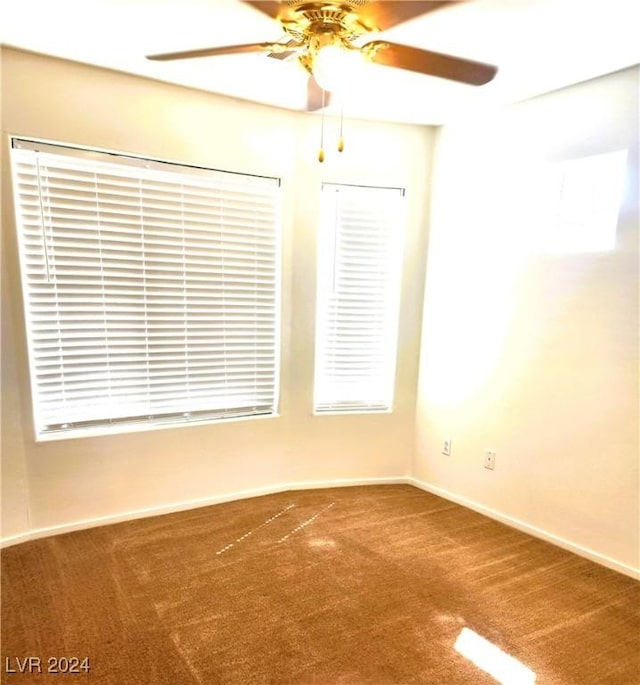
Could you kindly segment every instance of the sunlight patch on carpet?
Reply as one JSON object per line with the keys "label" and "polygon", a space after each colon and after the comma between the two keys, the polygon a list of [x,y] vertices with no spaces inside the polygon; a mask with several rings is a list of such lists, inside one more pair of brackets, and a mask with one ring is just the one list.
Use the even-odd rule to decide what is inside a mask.
{"label": "sunlight patch on carpet", "polygon": [[536,674],[518,660],[504,652],[498,647],[469,628],[464,627],[458,636],[454,648],[463,656],[494,678],[503,685],[533,685],[536,680]]}
{"label": "sunlight patch on carpet", "polygon": [[308,541],[308,545],[313,548],[318,549],[332,548],[336,547],[336,543],[334,540],[325,538],[314,538]]}
{"label": "sunlight patch on carpet", "polygon": [[241,542],[264,527],[268,525],[277,519],[295,506],[294,504],[290,504],[254,528],[249,530],[239,537],[233,542],[229,543],[216,552],[216,555],[220,555],[230,550],[237,544]]}
{"label": "sunlight patch on carpet", "polygon": [[298,526],[280,539],[278,542],[279,543],[285,542],[288,538],[301,530],[315,521],[323,512],[332,508],[336,504],[333,502],[327,506],[313,516],[303,522]]}

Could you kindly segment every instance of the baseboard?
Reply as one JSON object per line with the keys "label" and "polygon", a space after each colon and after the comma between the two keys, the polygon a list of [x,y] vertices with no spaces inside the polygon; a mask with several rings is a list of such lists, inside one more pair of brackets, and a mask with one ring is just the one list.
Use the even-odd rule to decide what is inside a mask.
{"label": "baseboard", "polygon": [[408,484],[408,477],[395,477],[393,478],[365,478],[281,483],[260,488],[244,490],[214,496],[183,501],[157,506],[123,512],[117,514],[81,520],[59,525],[34,529],[27,532],[6,537],[0,539],[0,548],[8,547],[24,542],[32,540],[110,524],[183,511],[233,501],[294,490],[323,489],[334,487],[344,487],[361,485]]}
{"label": "baseboard", "polygon": [[589,549],[496,510],[434,485],[409,477],[405,482],[418,488],[471,509],[486,516],[548,542],[604,566],[640,581],[640,569],[632,567]]}
{"label": "baseboard", "polygon": [[287,491],[294,490],[324,489],[338,487],[352,487],[352,486],[409,484],[409,478],[405,476],[401,477],[383,478],[340,479],[323,481],[306,481],[286,484],[288,485],[282,489]]}
{"label": "baseboard", "polygon": [[0,549],[6,547],[12,546],[33,539],[31,532],[26,532],[5,537],[0,539]]}

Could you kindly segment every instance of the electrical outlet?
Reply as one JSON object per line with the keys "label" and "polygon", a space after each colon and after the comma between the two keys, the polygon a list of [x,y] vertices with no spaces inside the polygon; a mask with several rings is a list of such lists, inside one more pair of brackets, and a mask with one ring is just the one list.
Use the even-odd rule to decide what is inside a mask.
{"label": "electrical outlet", "polygon": [[484,455],[484,468],[492,470],[495,469],[495,461],[496,455],[495,451],[491,450],[485,450]]}
{"label": "electrical outlet", "polygon": [[442,454],[447,455],[445,456],[450,456],[452,451],[452,440],[449,438],[445,438],[443,441],[442,450]]}

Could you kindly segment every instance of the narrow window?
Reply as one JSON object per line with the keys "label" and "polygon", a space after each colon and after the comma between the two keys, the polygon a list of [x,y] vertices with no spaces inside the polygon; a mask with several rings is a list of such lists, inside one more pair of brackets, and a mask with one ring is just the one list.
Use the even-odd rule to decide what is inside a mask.
{"label": "narrow window", "polygon": [[39,439],[123,428],[272,414],[277,411],[279,336],[279,180],[196,168],[126,156],[12,140],[12,161],[36,433]]}
{"label": "narrow window", "polygon": [[404,191],[396,188],[362,187],[327,183],[322,186],[318,246],[319,250],[316,334],[315,395],[315,412],[383,412],[392,410],[395,376],[404,217]]}

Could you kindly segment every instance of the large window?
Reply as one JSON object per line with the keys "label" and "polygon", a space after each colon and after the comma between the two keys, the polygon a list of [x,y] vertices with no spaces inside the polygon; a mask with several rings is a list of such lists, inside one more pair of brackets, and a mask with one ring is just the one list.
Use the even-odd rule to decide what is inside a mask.
{"label": "large window", "polygon": [[319,249],[316,335],[315,412],[362,412],[391,411],[395,376],[397,333],[402,253],[404,193],[401,189],[322,184],[321,211],[318,245]]}
{"label": "large window", "polygon": [[279,334],[279,183],[277,179],[200,169],[124,156],[13,140],[12,159],[36,431],[39,438],[94,432],[112,428],[272,414],[277,411]]}

